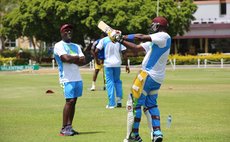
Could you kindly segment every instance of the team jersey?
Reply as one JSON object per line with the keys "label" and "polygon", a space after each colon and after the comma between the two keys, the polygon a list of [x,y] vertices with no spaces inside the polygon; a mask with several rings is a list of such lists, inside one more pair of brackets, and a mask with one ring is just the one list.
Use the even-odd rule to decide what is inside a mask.
{"label": "team jersey", "polygon": [[126,49],[126,47],[120,43],[116,42],[117,43],[113,43],[108,36],[106,37],[105,37],[101,39],[96,47],[100,50],[102,50],[104,47],[104,56],[105,54],[104,65],[106,67],[120,67],[122,62],[121,59],[121,51],[127,50]]}
{"label": "team jersey", "polygon": [[161,84],[163,82],[165,75],[165,69],[167,62],[168,56],[170,52],[171,42],[171,38],[167,33],[163,32],[157,32],[159,33],[151,34],[150,36],[152,40],[152,42],[146,42],[141,44],[141,46],[145,49],[146,53],[146,54],[142,62],[142,70],[145,70],[150,76],[153,79],[157,82]]}
{"label": "team jersey", "polygon": [[[98,56],[97,54],[98,59],[104,60],[105,56],[104,58],[104,49],[100,50],[99,49]],[[92,46],[91,49],[92,50],[95,52],[96,47],[100,40],[101,39],[99,39],[95,41]]]}
{"label": "team jersey", "polygon": [[62,62],[61,58],[61,55],[67,54],[73,56],[84,56],[81,49],[79,45],[74,43],[67,43],[63,41],[59,41],[59,42],[55,44],[54,49],[54,55],[58,65],[59,75],[60,84],[61,83],[77,81],[81,81],[82,80],[79,69],[79,66],[75,64],[71,63]]}

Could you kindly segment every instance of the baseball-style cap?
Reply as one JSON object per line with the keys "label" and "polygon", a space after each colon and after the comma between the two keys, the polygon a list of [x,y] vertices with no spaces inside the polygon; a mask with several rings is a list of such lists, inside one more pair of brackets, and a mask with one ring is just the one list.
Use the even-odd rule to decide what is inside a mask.
{"label": "baseball-style cap", "polygon": [[69,24],[65,24],[61,26],[60,31],[61,32],[62,32],[66,29],[68,28],[73,29],[73,26]]}
{"label": "baseball-style cap", "polygon": [[159,17],[161,16],[155,18],[151,21],[153,22],[156,23],[158,23],[162,26],[163,26],[167,27],[168,25],[168,21],[163,17]]}

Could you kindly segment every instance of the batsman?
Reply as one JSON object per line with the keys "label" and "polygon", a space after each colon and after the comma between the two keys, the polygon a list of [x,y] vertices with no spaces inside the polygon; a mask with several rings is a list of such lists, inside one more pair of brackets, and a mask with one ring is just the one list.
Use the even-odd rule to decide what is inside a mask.
{"label": "batsman", "polygon": [[[146,54],[142,62],[142,67],[141,69],[135,78],[132,86],[130,95],[128,96],[127,105],[128,116],[127,117],[127,135],[123,142],[143,142],[139,134],[139,129],[142,113],[142,109],[146,116],[148,121],[148,125],[150,129],[151,133],[151,142],[163,142],[163,136],[160,125],[160,113],[157,102],[158,92],[164,79],[165,75],[165,70],[169,53],[170,53],[171,39],[170,35],[167,32],[168,25],[168,21],[163,17],[157,17],[152,20],[151,28],[150,29],[151,33],[146,35],[147,34],[136,34],[122,35],[120,31],[115,30],[110,34],[110,38],[121,43],[127,47],[136,51],[145,51]],[[139,45],[135,44],[135,40],[141,42]]]}

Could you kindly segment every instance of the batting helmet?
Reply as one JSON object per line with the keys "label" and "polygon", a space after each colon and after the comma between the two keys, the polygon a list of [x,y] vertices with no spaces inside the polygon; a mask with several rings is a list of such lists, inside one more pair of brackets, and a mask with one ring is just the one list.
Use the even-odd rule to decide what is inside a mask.
{"label": "batting helmet", "polygon": [[158,32],[160,28],[162,28],[166,29],[168,26],[168,20],[167,22],[166,18],[159,16],[160,17],[156,17],[152,20],[151,29],[150,30],[154,32]]}

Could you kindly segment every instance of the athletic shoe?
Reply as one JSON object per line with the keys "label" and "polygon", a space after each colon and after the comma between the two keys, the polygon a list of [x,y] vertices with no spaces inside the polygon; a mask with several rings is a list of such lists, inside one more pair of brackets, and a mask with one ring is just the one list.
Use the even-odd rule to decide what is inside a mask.
{"label": "athletic shoe", "polygon": [[161,135],[157,135],[159,136],[154,136],[152,142],[162,142],[163,140],[163,136]]}
{"label": "athletic shoe", "polygon": [[143,142],[143,141],[139,135],[135,135],[131,134],[128,139],[124,139],[124,142]]}
{"label": "athletic shoe", "polygon": [[73,133],[71,127],[66,126],[66,127],[61,129],[60,134],[60,136],[73,136],[74,135],[74,131]]}
{"label": "athletic shoe", "polygon": [[117,107],[120,108],[122,107],[122,103],[117,103]]}
{"label": "athletic shoe", "polygon": [[80,133],[78,132],[73,129],[71,131],[75,134],[73,135],[78,135]]}
{"label": "athletic shoe", "polygon": [[116,106],[112,106],[106,105],[106,109],[114,109],[115,107]]}
{"label": "athletic shoe", "polygon": [[155,131],[154,131],[153,135],[153,139],[152,142],[162,142],[163,140],[163,136],[161,131],[159,130]]}
{"label": "athletic shoe", "polygon": [[73,126],[69,125],[65,127],[69,127],[69,129],[75,134],[73,135],[78,135],[80,133],[76,131],[71,127]]}
{"label": "athletic shoe", "polygon": [[92,86],[90,90],[93,91],[95,91],[95,86]]}

